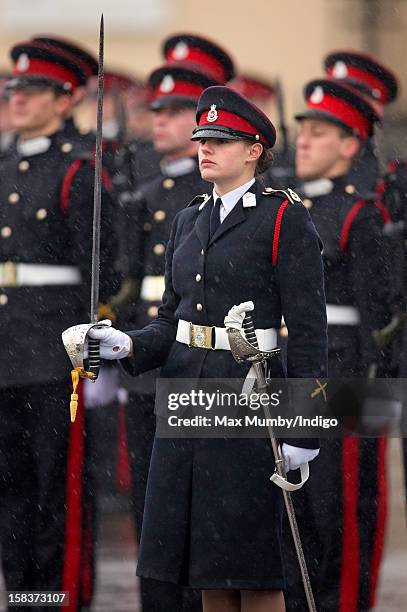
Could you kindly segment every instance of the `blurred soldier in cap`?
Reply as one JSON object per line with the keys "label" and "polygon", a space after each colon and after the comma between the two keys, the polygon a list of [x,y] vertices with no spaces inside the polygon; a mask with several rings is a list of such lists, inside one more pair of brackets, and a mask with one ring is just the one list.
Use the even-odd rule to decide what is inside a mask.
{"label": "blurred soldier in cap", "polygon": [[[390,326],[381,332],[382,342],[391,345],[387,348],[393,351],[392,359],[394,372],[398,370],[399,377],[405,378],[407,374],[407,329],[405,325],[407,274],[405,243],[407,235],[407,163],[397,158],[388,162],[385,174],[380,181],[377,177],[376,190],[384,202],[391,216],[392,223],[388,224],[387,232],[393,247],[393,265],[395,292],[392,308],[393,317]],[[375,58],[367,54],[353,51],[334,51],[327,56],[324,63],[326,72],[333,78],[347,82],[360,91],[374,108],[379,117],[382,118],[388,105],[395,101],[399,92],[399,83],[395,74]],[[365,181],[376,176],[378,166],[374,142],[371,141],[366,153],[355,167],[355,173]],[[407,440],[403,438],[403,446],[406,480],[407,482]]]}
{"label": "blurred soldier in cap", "polygon": [[[324,68],[328,77],[353,87],[365,98],[374,109],[379,119],[383,117],[385,107],[396,98],[398,91],[398,83],[394,74],[374,58],[364,53],[352,51],[335,51],[327,55],[324,61]],[[361,192],[375,191],[379,179],[380,171],[376,144],[373,136],[359,153],[353,164],[352,175],[353,181]]]}
{"label": "blurred soldier in cap", "polygon": [[[320,79],[308,83],[305,88],[306,109],[295,117],[299,123],[296,157],[296,172],[302,183],[302,191],[309,195],[304,200],[324,245],[323,253],[328,326],[328,374],[331,379],[366,377],[379,374],[380,354],[373,341],[372,332],[386,324],[389,295],[390,266],[383,234],[383,226],[390,218],[382,203],[375,199],[366,199],[351,180],[353,163],[360,151],[371,136],[378,117],[374,110],[357,91],[337,81]],[[346,610],[367,612],[374,604],[384,536],[386,498],[385,494],[386,442],[384,438],[366,439],[356,435],[339,440],[321,440],[321,451],[324,461],[316,464],[308,488],[301,491],[303,532],[310,538],[318,608],[327,612]],[[304,610],[305,604],[293,589],[288,591],[287,610]],[[345,400],[343,414],[355,419],[364,418]]]}
{"label": "blurred soldier in cap", "polygon": [[[66,325],[75,321],[79,315],[88,317],[93,206],[93,170],[75,149],[73,142],[68,148],[60,139],[60,132],[71,107],[71,97],[79,85],[85,81],[85,75],[79,64],[64,55],[31,40],[12,47],[11,54],[14,66],[13,76],[8,84],[10,117],[17,137],[12,147],[0,160],[0,197],[3,204],[0,214],[0,341],[2,348],[0,375],[0,401],[2,412],[0,435],[0,528],[2,562],[7,591],[68,590],[71,610],[79,610],[82,593],[80,562],[82,554],[82,484],[84,444],[83,411],[80,405],[75,425],[69,426],[69,362],[55,340]],[[101,297],[111,294],[111,265],[114,239],[109,222],[111,214],[111,195],[103,188]]]}
{"label": "blurred soldier in cap", "polygon": [[95,144],[95,139],[93,134],[79,130],[74,120],[73,114],[76,108],[81,104],[85,97],[87,84],[89,80],[92,76],[97,75],[98,69],[98,64],[96,59],[91,53],[80,46],[76,42],[47,35],[39,35],[32,38],[32,43],[66,58],[73,63],[78,65],[82,74],[81,78],[73,92],[70,98],[70,106],[62,124],[59,134],[61,141],[65,142],[67,147],[74,142],[76,151],[80,146],[85,152],[93,151]]}
{"label": "blurred soldier in cap", "polygon": [[[199,172],[197,156],[197,144],[189,139],[195,123],[195,109],[199,96],[205,88],[218,82],[215,78],[222,79],[230,77],[233,72],[232,62],[228,55],[214,43],[189,35],[179,35],[168,39],[163,46],[168,62],[153,71],[148,81],[152,92],[152,134],[155,151],[161,155],[160,174],[155,178],[140,185],[132,204],[128,206],[129,222],[135,226],[129,236],[130,278],[138,288],[139,299],[121,318],[121,325],[128,330],[145,325],[156,317],[164,289],[165,251],[174,217],[196,193],[200,193],[208,189]],[[133,477],[133,498],[137,529],[140,535],[143,514],[146,483],[155,429],[154,398],[156,372],[152,372],[135,379],[126,378],[125,385],[131,391],[129,405],[126,411],[128,443]],[[157,587],[160,583],[142,577],[141,582],[143,604],[146,610],[172,611],[201,609],[200,598],[193,591],[190,595],[174,586]]]}
{"label": "blurred soldier in cap", "polygon": [[239,74],[235,78],[228,82],[228,86],[247,98],[263,110],[266,114],[270,114],[272,104],[276,106],[279,124],[280,144],[279,148],[273,153],[273,165],[268,169],[264,179],[265,184],[270,184],[276,187],[280,187],[284,188],[287,184],[293,184],[295,175],[294,168],[294,150],[289,144],[287,127],[285,120],[285,111],[282,86],[278,78],[272,83],[251,75],[245,74]]}

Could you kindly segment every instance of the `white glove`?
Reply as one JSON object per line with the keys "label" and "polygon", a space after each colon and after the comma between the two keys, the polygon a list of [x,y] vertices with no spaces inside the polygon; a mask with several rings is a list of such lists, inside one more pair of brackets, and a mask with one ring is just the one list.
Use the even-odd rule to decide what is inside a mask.
{"label": "white glove", "polygon": [[282,458],[283,456],[285,470],[286,474],[288,471],[297,469],[303,464],[307,463],[311,461],[319,455],[319,449],[313,449],[298,447],[283,443],[281,450]]}
{"label": "white glove", "polygon": [[87,409],[106,406],[113,403],[117,399],[119,380],[119,372],[117,367],[102,365],[99,372],[98,379],[94,382],[88,379],[84,379],[84,404]]}
{"label": "white glove", "polygon": [[224,324],[226,328],[233,328],[241,331],[243,321],[245,316],[246,312],[254,310],[254,304],[251,300],[232,307],[224,319]]}
{"label": "white glove", "polygon": [[100,356],[102,359],[113,360],[125,358],[129,355],[132,345],[131,338],[126,334],[112,327],[102,326],[104,327],[94,327],[89,329],[85,340],[84,353],[84,357],[87,358],[88,352],[88,337],[99,340],[100,344]]}

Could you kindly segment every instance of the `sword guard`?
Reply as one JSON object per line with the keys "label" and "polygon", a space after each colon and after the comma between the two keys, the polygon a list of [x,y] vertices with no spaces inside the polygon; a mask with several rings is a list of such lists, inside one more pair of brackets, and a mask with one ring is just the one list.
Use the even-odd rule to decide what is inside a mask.
{"label": "sword guard", "polygon": [[227,328],[227,332],[231,351],[235,360],[240,364],[247,362],[261,362],[277,355],[280,353],[280,349],[273,349],[269,351],[263,351],[246,340],[238,329],[232,328]]}
{"label": "sword guard", "polygon": [[[62,334],[62,340],[67,353],[74,369],[78,368],[82,371],[86,371],[84,364],[84,355],[85,339],[90,328],[97,326],[105,326],[110,327],[112,323],[107,319],[96,323],[82,324],[73,326],[66,329]],[[88,340],[88,346],[92,342],[92,338]],[[89,359],[91,356],[89,351],[89,353]]]}

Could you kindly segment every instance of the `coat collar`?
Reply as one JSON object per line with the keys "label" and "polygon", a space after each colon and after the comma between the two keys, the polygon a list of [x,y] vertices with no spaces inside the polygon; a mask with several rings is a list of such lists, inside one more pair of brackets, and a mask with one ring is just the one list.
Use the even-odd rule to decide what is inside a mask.
{"label": "coat collar", "polygon": [[209,223],[211,211],[214,204],[212,195],[201,207],[195,225],[196,232],[201,243],[204,248],[221,238],[225,233],[229,231],[234,227],[245,221],[250,209],[256,206],[257,200],[260,196],[262,191],[262,186],[256,180],[253,184],[237,203],[232,210],[226,217],[210,240],[209,239]]}

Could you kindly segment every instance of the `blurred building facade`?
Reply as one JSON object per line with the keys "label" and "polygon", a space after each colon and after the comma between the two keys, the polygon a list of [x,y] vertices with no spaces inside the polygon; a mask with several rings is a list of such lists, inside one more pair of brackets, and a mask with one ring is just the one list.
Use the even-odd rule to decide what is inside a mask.
{"label": "blurred building facade", "polygon": [[[401,82],[401,95],[391,108],[384,125],[390,140],[396,142],[401,152],[407,154],[407,102],[407,78],[404,59],[407,55],[407,2],[403,0],[277,0],[206,0],[202,3],[195,0],[127,0],[120,4],[121,13],[108,13],[112,3],[105,0],[72,0],[68,3],[64,0],[37,0],[31,3],[26,0],[0,0],[0,69],[9,69],[8,50],[12,44],[26,36],[51,31],[77,40],[96,53],[99,15],[105,8],[106,50],[106,64],[144,77],[161,62],[160,43],[165,36],[173,32],[190,31],[214,38],[233,54],[238,68],[271,78],[280,77],[284,87],[287,123],[293,127],[292,117],[303,105],[302,86],[307,81],[322,74],[322,59],[327,52],[336,48],[347,48],[373,53],[398,74]],[[47,6],[71,7],[70,14],[76,17],[76,25],[61,12],[54,22],[52,12],[48,12],[43,27],[37,11],[31,20],[28,11],[46,10]],[[21,20],[18,11],[21,6]]]}

